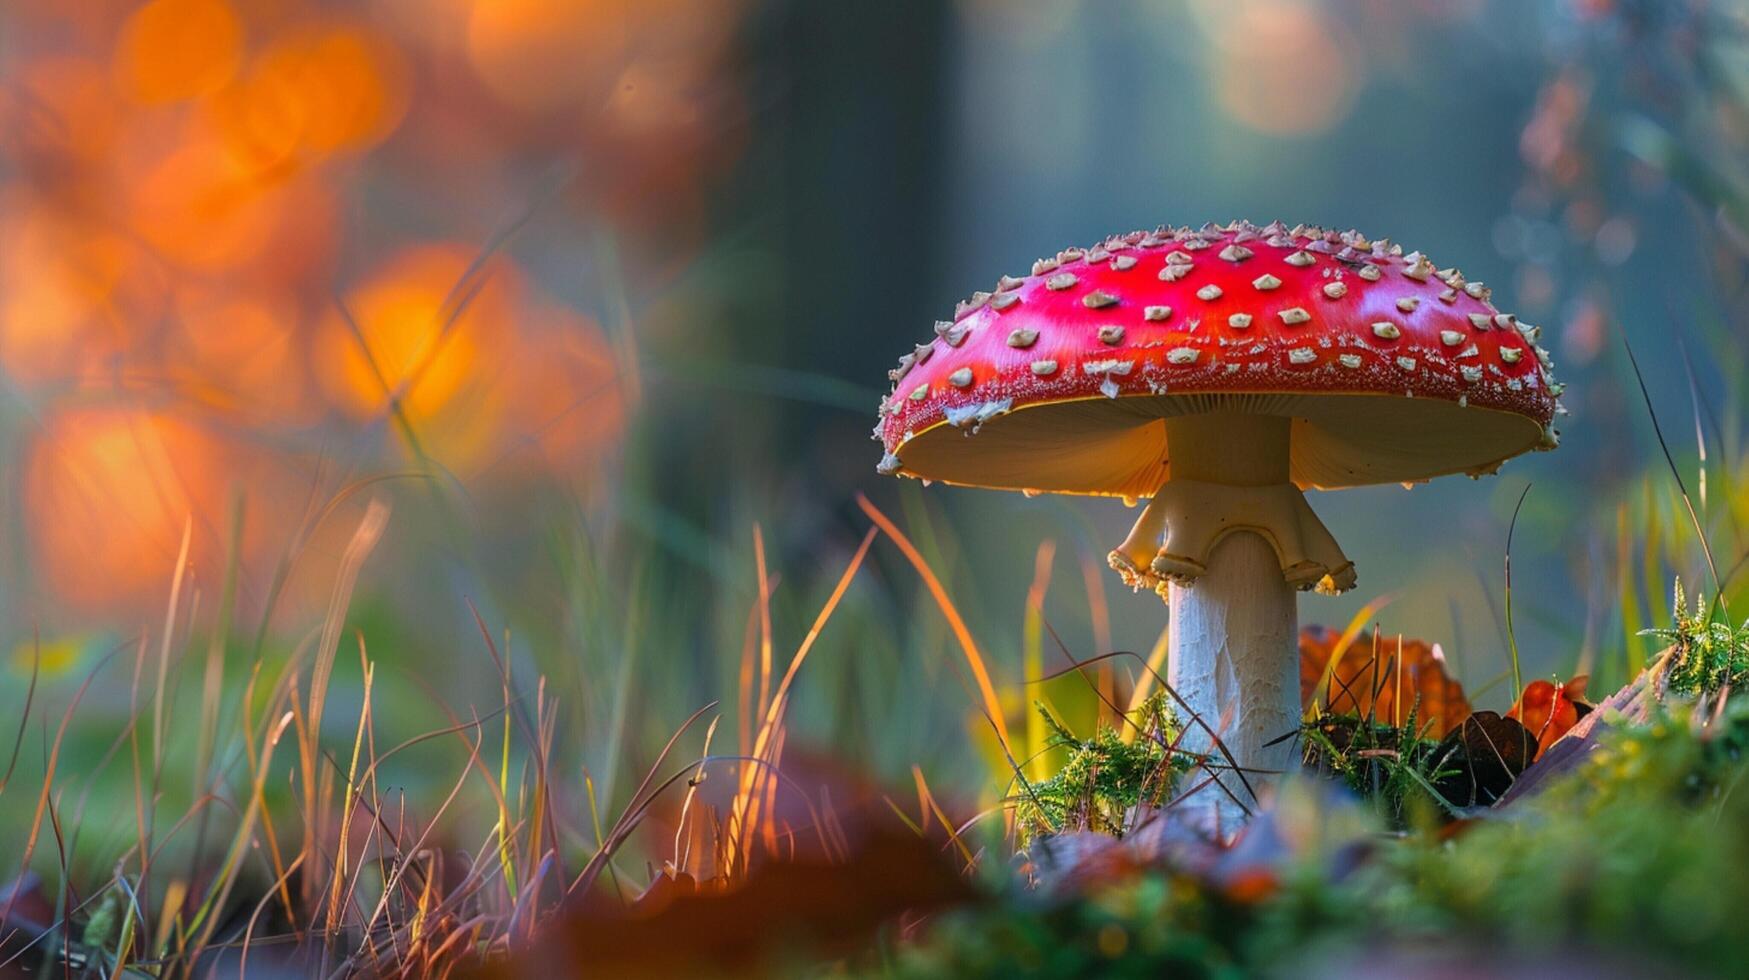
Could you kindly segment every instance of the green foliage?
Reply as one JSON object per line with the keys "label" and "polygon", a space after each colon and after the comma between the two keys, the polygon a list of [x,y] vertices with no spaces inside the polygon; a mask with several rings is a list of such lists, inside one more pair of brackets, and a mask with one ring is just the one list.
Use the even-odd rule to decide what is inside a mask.
{"label": "green foliage", "polygon": [[1156,692],[1130,713],[1128,721],[1136,730],[1133,740],[1126,742],[1118,730],[1100,724],[1091,739],[1079,740],[1040,703],[1034,704],[1049,730],[1046,745],[1067,750],[1068,760],[1051,778],[1024,786],[1013,802],[1023,846],[1039,836],[1074,830],[1090,830],[1122,837],[1129,812],[1142,802],[1157,806],[1168,800],[1179,775],[1191,767],[1193,758],[1175,747],[1182,729],[1163,692]]}
{"label": "green foliage", "polygon": [[1417,718],[1418,701],[1400,726],[1389,725],[1371,717],[1352,715],[1325,715],[1305,722],[1300,730],[1304,764],[1313,769],[1339,779],[1353,792],[1372,803],[1392,827],[1403,827],[1416,815],[1447,806],[1434,787],[1442,779],[1456,772],[1451,754],[1438,751],[1439,742],[1426,738]]}
{"label": "green foliage", "polygon": [[[1735,872],[1749,862],[1749,796],[1741,788],[1749,770],[1749,703],[1731,703],[1719,719],[1696,718],[1692,707],[1682,705],[1642,726],[1606,729],[1592,751],[1499,814],[1445,829],[1386,836],[1348,830],[1348,842],[1328,841],[1323,864],[1313,855],[1265,857],[1259,866],[1276,884],[1259,897],[1166,865],[1092,883],[1071,896],[1010,895],[1003,903],[946,917],[926,940],[902,950],[885,974],[918,977],[996,977],[1031,971],[1056,975],[1142,976],[1339,975],[1404,972],[1388,958],[1401,950],[1425,950],[1428,935],[1440,935],[1443,949],[1501,964],[1527,963],[1555,952],[1598,956],[1652,976],[1678,965],[1682,975],[1741,975],[1741,910],[1749,906],[1749,878]],[[1317,812],[1284,813],[1302,838],[1342,823],[1339,802]],[[1358,846],[1371,856],[1346,872],[1326,859]],[[1573,960],[1576,976],[1598,960]]]}
{"label": "green foliage", "polygon": [[1561,943],[1659,958],[1682,966],[1684,975],[1740,974],[1741,910],[1749,905],[1749,880],[1735,871],[1749,861],[1749,796],[1734,791],[1748,774],[1743,751],[1749,744],[1749,716],[1739,709],[1708,729],[1693,725],[1682,708],[1641,727],[1613,730],[1584,761],[1506,819],[1480,821],[1450,844],[1430,837],[1384,853],[1387,859],[1357,882],[1357,892],[1377,895],[1369,913],[1404,933],[1422,929],[1449,929],[1460,935],[1488,936],[1511,948],[1538,949]]}
{"label": "green foliage", "polygon": [[1640,634],[1656,637],[1675,646],[1677,651],[1668,675],[1670,691],[1688,695],[1709,694],[1741,683],[1749,674],[1749,621],[1733,628],[1718,606],[1708,608],[1703,595],[1697,595],[1692,610],[1688,607],[1681,581],[1676,579],[1673,589],[1673,623],[1671,627],[1642,630]]}
{"label": "green foliage", "polygon": [[1647,724],[1614,729],[1571,778],[1554,783],[1539,805],[1545,809],[1591,818],[1607,810],[1645,808],[1670,804],[1686,808],[1726,804],[1749,813],[1749,802],[1724,799],[1749,770],[1749,702],[1733,701],[1716,721],[1696,716],[1705,709],[1680,704],[1653,717]]}
{"label": "green foliage", "polygon": [[83,928],[80,941],[84,946],[101,948],[110,945],[116,937],[123,910],[121,894],[118,889],[112,889],[105,892],[102,899],[91,913]]}
{"label": "green foliage", "polygon": [[1083,977],[1126,978],[1130,977],[1237,978],[1254,975],[1243,963],[1237,944],[1247,920],[1241,910],[1186,878],[1166,874],[1123,879],[1084,901],[1038,901],[1022,896],[985,915],[956,915],[928,941],[904,946],[882,975],[912,978]]}

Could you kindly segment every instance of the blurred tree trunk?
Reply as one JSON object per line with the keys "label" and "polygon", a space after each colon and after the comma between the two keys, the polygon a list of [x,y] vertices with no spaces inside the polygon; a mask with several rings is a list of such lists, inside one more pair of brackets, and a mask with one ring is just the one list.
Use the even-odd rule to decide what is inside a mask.
{"label": "blurred tree trunk", "polygon": [[[928,335],[931,322],[953,299],[937,275],[945,177],[954,148],[947,121],[954,101],[947,63],[953,18],[949,5],[918,0],[866,5],[777,0],[754,10],[742,32],[738,66],[749,112],[743,161],[714,199],[707,306],[714,319],[687,332],[701,347],[675,356],[711,359],[730,374],[726,384],[686,393],[652,390],[648,409],[665,417],[654,431],[682,434],[648,450],[649,474],[665,505],[719,534],[744,534],[723,524],[721,489],[729,483],[757,495],[787,474],[823,469],[818,497],[843,496],[847,482],[871,471],[878,454],[867,439],[890,361]],[[735,411],[711,411],[715,399],[734,399]]]}

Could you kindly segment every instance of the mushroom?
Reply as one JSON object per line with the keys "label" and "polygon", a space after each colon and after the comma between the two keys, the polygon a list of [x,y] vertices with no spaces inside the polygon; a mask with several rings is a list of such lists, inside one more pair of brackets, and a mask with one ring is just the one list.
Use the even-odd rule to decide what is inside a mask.
{"label": "mushroom", "polygon": [[[1302,490],[1423,481],[1446,474],[1486,475],[1520,452],[1555,447],[1559,391],[1535,329],[1492,307],[1486,288],[1401,247],[1355,233],[1239,223],[1133,233],[1038,261],[1031,276],[1002,278],[993,292],[973,294],[935,339],[904,361],[875,433],[886,449],[879,472],[968,486],[1151,499],[1109,562],[1128,586],[1156,591],[1170,606],[1170,683],[1244,770],[1281,771],[1294,760],[1290,734],[1299,721],[1295,589],[1337,594],[1355,585],[1355,567],[1304,499]],[[1226,818],[1239,816],[1262,777],[1210,765],[1227,791],[1203,793]],[[1186,746],[1212,752],[1213,742],[1193,725]]]}

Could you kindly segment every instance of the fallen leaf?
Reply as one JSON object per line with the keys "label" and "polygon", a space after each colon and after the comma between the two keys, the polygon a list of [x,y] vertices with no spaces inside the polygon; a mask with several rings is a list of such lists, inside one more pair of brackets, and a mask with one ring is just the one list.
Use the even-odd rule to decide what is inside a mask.
{"label": "fallen leaf", "polygon": [[1472,712],[1461,684],[1447,672],[1445,658],[1439,647],[1419,640],[1367,633],[1359,634],[1343,653],[1330,677],[1327,690],[1323,685],[1331,656],[1340,638],[1340,630],[1315,625],[1302,628],[1299,638],[1301,700],[1308,707],[1315,698],[1323,699],[1325,710],[1334,714],[1372,715],[1378,720],[1395,726],[1407,720],[1412,707],[1419,728],[1432,738],[1442,738]]}
{"label": "fallen leaf", "polygon": [[1599,738],[1617,724],[1640,724],[1646,722],[1663,700],[1668,686],[1668,674],[1676,649],[1672,647],[1663,651],[1632,681],[1587,712],[1546,750],[1498,802],[1501,807],[1538,793],[1552,778],[1575,769],[1597,748]]}
{"label": "fallen leaf", "polygon": [[1506,717],[1519,720],[1536,736],[1538,758],[1555,742],[1572,728],[1593,707],[1583,700],[1587,677],[1583,675],[1562,683],[1539,679],[1524,688],[1517,703],[1508,711]]}
{"label": "fallen leaf", "polygon": [[1493,711],[1474,712],[1435,747],[1434,759],[1443,767],[1455,770],[1437,781],[1436,788],[1446,800],[1459,807],[1487,806],[1502,798],[1531,764],[1536,750],[1536,739],[1528,729],[1516,719],[1506,718]]}
{"label": "fallen leaf", "polygon": [[865,834],[842,863],[818,859],[764,862],[736,887],[709,887],[686,880],[660,881],[630,908],[594,902],[571,909],[530,951],[492,967],[487,976],[587,976],[692,977],[703,975],[766,975],[791,953],[813,957],[845,955],[863,947],[879,927],[904,915],[931,911],[974,899],[976,892],[938,845],[907,831],[882,829]]}

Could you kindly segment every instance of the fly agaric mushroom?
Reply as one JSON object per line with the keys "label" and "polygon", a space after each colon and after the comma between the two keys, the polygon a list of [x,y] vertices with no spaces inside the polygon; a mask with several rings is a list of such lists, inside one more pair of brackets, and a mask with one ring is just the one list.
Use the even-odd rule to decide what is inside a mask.
{"label": "fly agaric mushroom", "polygon": [[[1002,277],[991,291],[975,293],[889,373],[896,386],[882,403],[875,437],[887,450],[878,471],[959,485],[1151,499],[1109,563],[1129,586],[1157,591],[1170,606],[1170,683],[1201,717],[1243,769],[1282,770],[1293,759],[1290,741],[1268,744],[1296,728],[1299,719],[1295,589],[1341,593],[1355,584],[1355,568],[1303,498],[1302,489],[1419,482],[1445,474],[1491,475],[1508,457],[1557,445],[1558,386],[1536,328],[1492,307],[1488,287],[1385,240],[1315,227],[1238,223],[1131,233],[1036,261],[1027,277]],[[1222,779],[1238,795],[1240,779]]]}

